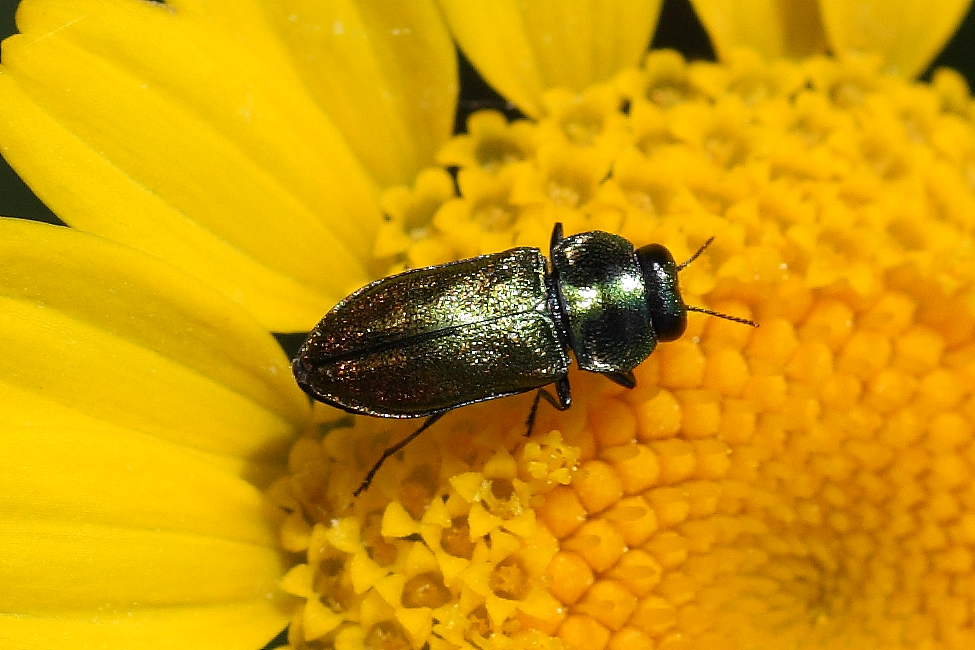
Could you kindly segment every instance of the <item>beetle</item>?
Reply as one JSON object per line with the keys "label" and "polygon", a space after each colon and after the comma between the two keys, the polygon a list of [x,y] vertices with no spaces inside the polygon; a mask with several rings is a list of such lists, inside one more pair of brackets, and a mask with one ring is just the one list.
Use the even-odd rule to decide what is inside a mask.
{"label": "beetle", "polygon": [[[657,243],[636,249],[626,238],[603,231],[590,231],[565,237],[560,222],[552,231],[549,265],[539,248],[521,247],[450,263],[414,269],[373,282],[346,297],[331,309],[308,335],[291,365],[299,386],[313,398],[352,413],[385,418],[428,418],[417,430],[384,451],[355,492],[356,497],[367,488],[384,461],[411,442],[451,409],[537,389],[528,417],[526,436],[531,433],[540,398],[562,411],[572,405],[568,375],[571,349],[580,369],[601,374],[628,389],[637,384],[632,370],[650,356],[658,342],[678,339],[687,327],[687,311],[697,311],[757,327],[755,322],[684,304],[679,290],[677,273],[697,258],[714,239],[710,239],[689,259],[678,266],[668,249]],[[554,383],[555,397],[544,388]]]}

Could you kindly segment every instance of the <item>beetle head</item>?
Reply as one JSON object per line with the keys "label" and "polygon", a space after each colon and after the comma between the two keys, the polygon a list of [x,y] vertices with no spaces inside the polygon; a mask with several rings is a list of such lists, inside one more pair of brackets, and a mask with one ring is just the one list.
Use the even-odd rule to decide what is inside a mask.
{"label": "beetle head", "polygon": [[637,250],[636,254],[644,276],[651,321],[659,341],[674,341],[683,334],[687,326],[686,311],[694,311],[754,327],[760,326],[755,321],[726,314],[701,307],[684,305],[679,288],[678,273],[699,257],[714,241],[714,237],[710,237],[687,261],[677,265],[668,249],[658,244],[650,244]]}
{"label": "beetle head", "polygon": [[651,322],[658,340],[663,341],[672,341],[680,338],[686,329],[687,323],[686,307],[681,296],[678,281],[678,266],[667,248],[659,244],[650,244],[637,249],[636,254],[643,273],[646,289],[646,297],[649,308]]}

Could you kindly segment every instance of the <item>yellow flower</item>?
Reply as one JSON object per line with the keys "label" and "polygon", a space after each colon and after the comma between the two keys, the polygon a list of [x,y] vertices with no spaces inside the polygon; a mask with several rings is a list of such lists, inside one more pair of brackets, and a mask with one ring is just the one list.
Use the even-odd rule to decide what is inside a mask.
{"label": "yellow flower", "polygon": [[[672,51],[643,58],[659,2],[541,3],[456,0],[408,3],[94,0],[27,0],[17,16],[22,34],[4,42],[0,81],[0,151],[72,229],[0,220],[0,420],[0,642],[11,648],[257,648],[289,621],[293,648],[946,648],[975,647],[975,493],[969,483],[975,456],[975,110],[962,78],[944,70],[928,85],[911,83],[955,27],[966,2],[696,2],[724,62],[689,64]],[[666,245],[681,259],[713,235],[717,243],[681,275],[687,302],[761,320],[761,330],[693,314],[687,335],[654,351],[628,392],[598,376],[571,375],[577,404],[565,414],[542,409],[533,438],[522,437],[530,397],[489,402],[451,413],[383,467],[369,491],[356,501],[350,494],[383,448],[418,426],[309,409],[269,331],[306,330],[334,301],[372,276],[516,245],[544,245],[556,219],[573,232],[596,228]],[[489,82],[530,117],[510,122],[490,111],[471,115],[467,132],[448,140],[456,93],[453,37]]]}

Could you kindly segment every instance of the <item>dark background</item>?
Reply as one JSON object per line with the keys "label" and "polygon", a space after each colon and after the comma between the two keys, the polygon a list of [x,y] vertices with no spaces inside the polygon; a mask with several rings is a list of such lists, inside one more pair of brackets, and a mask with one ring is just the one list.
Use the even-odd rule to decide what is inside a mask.
{"label": "dark background", "polygon": [[[713,53],[706,35],[686,0],[666,0],[657,31],[653,41],[653,47],[674,47],[692,59],[713,58]],[[19,179],[4,161],[0,158],[0,216],[12,216],[58,222],[53,215]],[[970,9],[959,30],[931,67],[946,66],[954,68],[966,76],[970,85],[975,87],[975,10]],[[466,62],[462,67],[462,89],[458,124],[462,124],[467,112],[487,106],[504,107],[504,102],[478,76]],[[16,31],[14,17],[17,0],[0,0],[0,38],[5,38]],[[931,69],[923,77],[930,77]]]}

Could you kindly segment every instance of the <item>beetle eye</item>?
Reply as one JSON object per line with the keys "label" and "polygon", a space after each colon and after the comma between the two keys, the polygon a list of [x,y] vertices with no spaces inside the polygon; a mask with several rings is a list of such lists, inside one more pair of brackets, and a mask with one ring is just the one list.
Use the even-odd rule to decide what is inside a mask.
{"label": "beetle eye", "polygon": [[637,249],[636,254],[643,273],[647,290],[647,300],[652,324],[659,341],[670,341],[678,339],[684,332],[687,324],[686,309],[680,294],[677,273],[677,264],[668,249],[658,244],[650,244]]}

